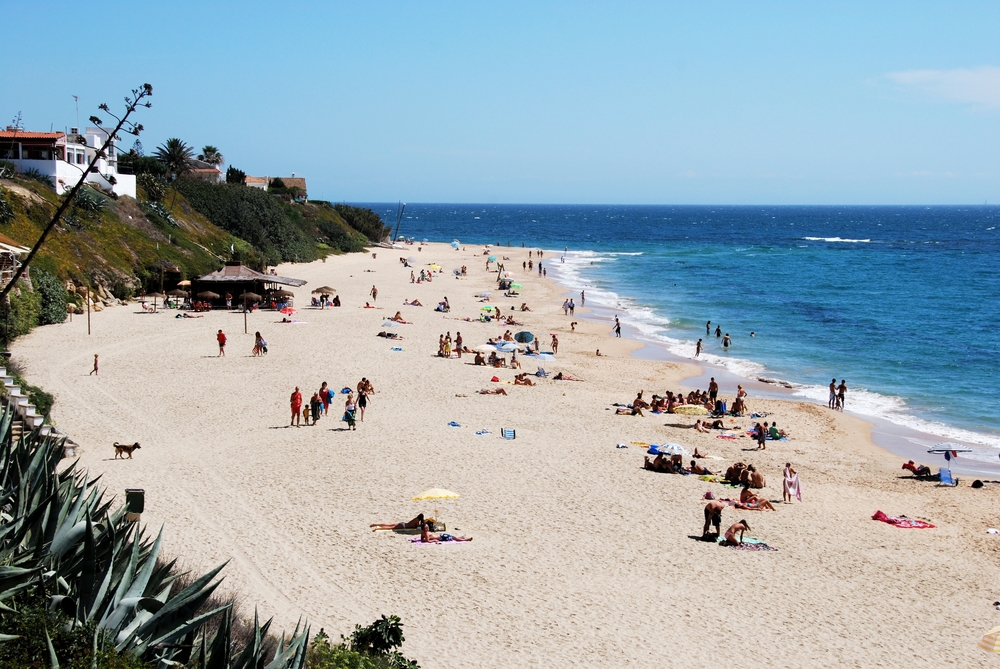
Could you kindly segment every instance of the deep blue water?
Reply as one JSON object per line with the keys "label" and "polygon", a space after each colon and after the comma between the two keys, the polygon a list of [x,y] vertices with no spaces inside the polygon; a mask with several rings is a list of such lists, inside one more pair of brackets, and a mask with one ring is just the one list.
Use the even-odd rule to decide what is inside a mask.
{"label": "deep blue water", "polygon": [[[578,292],[586,288],[588,301],[622,309],[623,320],[682,356],[693,357],[695,340],[704,338],[707,358],[748,376],[764,375],[802,384],[799,393],[824,402],[830,378],[848,379],[850,406],[858,411],[945,434],[1000,446],[1000,361],[1000,340],[994,326],[1000,311],[1000,206],[937,207],[581,206],[408,204],[399,234],[432,241],[495,244],[544,248],[549,275]],[[389,223],[395,223],[396,204],[368,204]],[[733,336],[733,345],[725,353],[714,333],[716,323]],[[705,337],[705,321],[712,320],[713,336]]]}

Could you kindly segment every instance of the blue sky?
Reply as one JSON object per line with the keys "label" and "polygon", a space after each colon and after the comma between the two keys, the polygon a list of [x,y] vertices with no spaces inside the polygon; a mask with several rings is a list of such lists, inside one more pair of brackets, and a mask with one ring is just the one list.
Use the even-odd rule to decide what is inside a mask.
{"label": "blue sky", "polygon": [[141,113],[147,152],[170,136],[197,146],[216,144],[230,163],[253,175],[305,175],[311,197],[341,201],[552,203],[802,203],[1000,203],[1000,2],[727,3],[444,2],[102,2],[99,9],[74,3],[0,0],[5,22],[5,65],[0,70],[0,121],[5,124],[20,111],[27,129],[62,129],[76,123],[72,95],[79,95],[82,120],[144,81],[154,85],[153,108]]}

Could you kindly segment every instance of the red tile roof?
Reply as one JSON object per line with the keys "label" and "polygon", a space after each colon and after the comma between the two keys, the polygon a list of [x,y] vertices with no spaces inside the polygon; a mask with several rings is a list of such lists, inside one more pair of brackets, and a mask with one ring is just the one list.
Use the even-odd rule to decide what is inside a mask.
{"label": "red tile roof", "polygon": [[61,132],[52,132],[48,133],[42,132],[14,131],[4,130],[0,132],[0,138],[10,139],[37,140],[45,139],[54,140],[65,137],[65,133]]}

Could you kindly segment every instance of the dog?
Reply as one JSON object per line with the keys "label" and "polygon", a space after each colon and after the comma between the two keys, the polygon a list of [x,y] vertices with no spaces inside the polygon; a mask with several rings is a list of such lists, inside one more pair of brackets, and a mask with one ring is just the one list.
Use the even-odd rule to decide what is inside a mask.
{"label": "dog", "polygon": [[128,459],[132,459],[132,452],[141,448],[139,442],[137,442],[131,445],[114,442],[115,454],[115,459],[118,459],[120,455],[124,459],[124,454],[128,454]]}

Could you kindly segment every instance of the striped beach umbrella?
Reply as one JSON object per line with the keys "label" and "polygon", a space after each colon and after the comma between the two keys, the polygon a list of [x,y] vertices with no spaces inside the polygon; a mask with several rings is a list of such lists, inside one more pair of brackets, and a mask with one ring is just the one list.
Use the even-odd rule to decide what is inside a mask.
{"label": "striped beach umbrella", "polygon": [[978,644],[980,648],[993,653],[1000,653],[1000,626],[992,629],[984,635]]}

